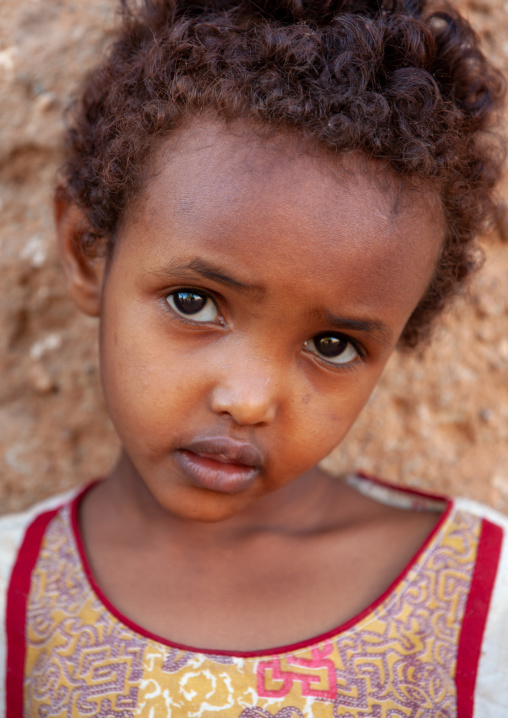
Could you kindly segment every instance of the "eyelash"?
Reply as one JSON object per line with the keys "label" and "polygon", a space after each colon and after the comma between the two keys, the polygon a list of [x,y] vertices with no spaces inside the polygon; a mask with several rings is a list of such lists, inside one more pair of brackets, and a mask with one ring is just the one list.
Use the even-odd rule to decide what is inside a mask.
{"label": "eyelash", "polygon": [[[164,294],[163,301],[164,308],[170,315],[172,319],[177,321],[186,327],[195,328],[201,328],[204,326],[212,326],[216,323],[213,321],[193,321],[187,319],[175,311],[170,305],[167,298],[183,291],[192,291],[199,295],[208,299],[213,303],[217,311],[220,326],[224,326],[225,322],[224,318],[220,311],[219,304],[216,298],[208,291],[194,287],[187,286],[176,288],[169,292]],[[337,337],[345,341],[353,347],[358,356],[360,361],[365,361],[367,357],[367,353],[363,346],[355,339],[344,333],[331,331],[328,336]],[[358,369],[358,361],[354,361],[342,364],[329,361],[324,357],[316,353],[308,351],[315,356],[324,364],[328,367],[341,371]],[[312,337],[307,341],[326,334],[324,331]]]}

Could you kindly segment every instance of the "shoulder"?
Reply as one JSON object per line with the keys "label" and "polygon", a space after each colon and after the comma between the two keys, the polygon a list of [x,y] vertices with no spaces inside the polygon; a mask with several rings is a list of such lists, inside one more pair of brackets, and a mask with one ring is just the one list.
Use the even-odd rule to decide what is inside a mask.
{"label": "shoulder", "polygon": [[506,533],[508,530],[508,516],[505,515],[488,506],[468,498],[457,498],[453,501],[458,510],[459,509],[483,519],[485,519],[498,526]]}
{"label": "shoulder", "polygon": [[[508,517],[490,508],[469,499],[456,499],[455,504],[457,509],[465,511],[482,519],[482,531],[478,551],[473,589],[476,593],[479,600],[487,603],[487,613],[481,643],[474,695],[474,718],[500,718],[505,715],[508,707]],[[470,610],[470,617],[474,625],[475,617],[473,604]],[[464,639],[470,641],[473,636],[469,636]]]}
{"label": "shoulder", "polygon": [[0,517],[0,593],[4,593],[9,580],[13,565],[16,560],[19,550],[25,538],[27,531],[38,518],[55,511],[68,502],[77,494],[76,489],[68,492],[52,497],[36,504],[25,511]]}
{"label": "shoulder", "polygon": [[[50,519],[60,507],[71,501],[78,491],[74,490],[58,495],[37,504],[25,511],[0,517],[0,674],[5,668],[7,640],[6,633],[6,615],[9,592],[12,583],[11,579],[16,567],[19,563],[20,551],[26,548],[32,535],[36,539],[33,546],[28,546],[29,551],[38,552],[44,529]],[[4,681],[0,675],[0,706],[3,705]]]}
{"label": "shoulder", "polygon": [[460,635],[456,672],[459,706],[458,714],[478,718],[503,718],[507,715],[508,703],[508,517],[487,506],[470,499],[458,498],[451,501],[446,497],[400,487],[378,479],[358,474],[347,477],[348,483],[359,491],[378,501],[409,510],[424,511],[433,510],[444,511],[443,518],[441,536],[450,531],[456,532],[455,540],[460,544],[461,538],[458,534],[466,527],[475,525],[479,530],[479,536],[476,542],[476,552]]}

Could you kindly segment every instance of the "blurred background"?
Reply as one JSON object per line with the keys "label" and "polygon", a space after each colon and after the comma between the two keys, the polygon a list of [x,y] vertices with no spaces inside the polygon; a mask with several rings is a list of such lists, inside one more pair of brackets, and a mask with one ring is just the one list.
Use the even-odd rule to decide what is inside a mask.
{"label": "blurred background", "polygon": [[[55,172],[61,157],[62,113],[85,71],[100,58],[114,28],[116,3],[112,0],[0,0],[0,513],[18,510],[44,497],[106,473],[119,448],[101,396],[97,359],[97,321],[79,315],[66,297],[55,246],[51,204]],[[477,498],[508,514],[508,219],[503,219],[494,233],[481,241],[487,255],[484,270],[475,279],[468,296],[460,299],[438,327],[432,346],[421,355],[394,355],[380,384],[353,431],[327,462],[334,471],[343,472],[354,468],[415,487]],[[481,34],[485,51],[500,68],[508,72],[508,3],[504,0],[464,0],[458,4]],[[500,191],[508,201],[508,181]]]}

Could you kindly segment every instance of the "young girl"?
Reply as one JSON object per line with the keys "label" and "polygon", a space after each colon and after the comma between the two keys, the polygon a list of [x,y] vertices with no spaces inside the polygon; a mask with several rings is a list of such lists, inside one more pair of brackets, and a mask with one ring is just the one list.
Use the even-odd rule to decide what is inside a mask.
{"label": "young girl", "polygon": [[60,497],[0,522],[1,631],[2,716],[113,717],[358,718],[500,718],[508,714],[507,520],[484,507],[400,489],[366,477],[332,478],[318,464],[341,441],[362,409],[395,346],[412,347],[428,336],[432,321],[473,268],[473,240],[492,215],[492,192],[500,170],[498,143],[489,129],[504,83],[486,61],[468,24],[456,12],[418,0],[193,0],[146,0],[124,7],[123,27],[105,62],[91,74],[70,122],[67,160],[55,200],[60,253],[71,296],[81,310],[100,319],[101,370],[106,401],[123,448],[111,475],[76,495]]}

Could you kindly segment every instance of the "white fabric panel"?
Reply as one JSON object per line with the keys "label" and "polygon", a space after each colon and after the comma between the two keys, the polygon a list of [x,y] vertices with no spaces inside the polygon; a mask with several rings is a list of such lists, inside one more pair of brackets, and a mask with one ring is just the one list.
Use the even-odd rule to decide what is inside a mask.
{"label": "white fabric panel", "polygon": [[461,499],[456,504],[470,512],[487,519],[504,530],[504,538],[498,571],[491,600],[489,615],[487,620],[477,678],[475,694],[474,718],[506,718],[508,714],[508,517],[473,501]]}
{"label": "white fabric panel", "polygon": [[0,718],[5,716],[5,683],[6,661],[6,628],[5,624],[7,591],[12,570],[20,547],[23,541],[27,528],[38,515],[55,508],[69,500],[76,494],[76,489],[39,503],[24,512],[0,517],[0,648]]}
{"label": "white fabric panel", "polygon": [[431,511],[442,512],[446,507],[446,500],[437,499],[432,497],[413,493],[410,486],[408,491],[402,491],[395,485],[380,483],[375,482],[356,474],[351,474],[345,477],[346,483],[360,493],[374,500],[392,507],[407,510]]}

